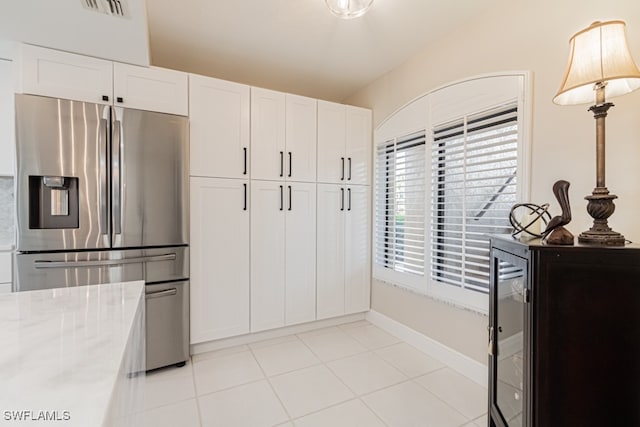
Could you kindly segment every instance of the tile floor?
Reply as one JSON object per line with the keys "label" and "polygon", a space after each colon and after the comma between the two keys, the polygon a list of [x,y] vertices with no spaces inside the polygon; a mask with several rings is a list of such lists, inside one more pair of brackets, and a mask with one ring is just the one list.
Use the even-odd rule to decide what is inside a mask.
{"label": "tile floor", "polygon": [[441,427],[486,427],[486,389],[402,341],[365,321],[352,323],[196,355],[185,367],[160,370],[147,375],[145,412],[140,415],[139,425],[153,427],[171,426],[234,427]]}

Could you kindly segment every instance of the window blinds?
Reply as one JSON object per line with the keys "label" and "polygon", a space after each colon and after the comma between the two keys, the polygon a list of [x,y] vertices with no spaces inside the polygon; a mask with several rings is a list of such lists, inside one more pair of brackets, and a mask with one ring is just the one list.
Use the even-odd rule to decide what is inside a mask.
{"label": "window blinds", "polygon": [[518,122],[517,105],[513,103],[502,107],[463,117],[457,120],[433,128],[431,183],[431,276],[434,280],[448,284],[484,292],[489,289],[489,245],[488,234],[507,233],[510,229],[508,221],[509,210],[516,200],[516,187]]}
{"label": "window blinds", "polygon": [[381,266],[400,272],[424,276],[425,232],[425,173],[426,163],[425,131],[421,131],[404,137],[391,140],[377,146],[375,179],[376,197],[374,216],[375,220],[375,237],[374,262]]}

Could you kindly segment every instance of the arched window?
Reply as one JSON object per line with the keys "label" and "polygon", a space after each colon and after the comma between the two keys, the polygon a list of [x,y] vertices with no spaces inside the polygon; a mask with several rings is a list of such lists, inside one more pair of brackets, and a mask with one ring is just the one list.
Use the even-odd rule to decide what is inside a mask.
{"label": "arched window", "polygon": [[380,125],[375,132],[374,277],[471,308],[486,311],[489,280],[489,243],[487,235],[510,232],[508,214],[512,204],[527,199],[529,167],[529,97],[527,73],[510,73],[473,78],[448,85],[423,95],[397,111]]}

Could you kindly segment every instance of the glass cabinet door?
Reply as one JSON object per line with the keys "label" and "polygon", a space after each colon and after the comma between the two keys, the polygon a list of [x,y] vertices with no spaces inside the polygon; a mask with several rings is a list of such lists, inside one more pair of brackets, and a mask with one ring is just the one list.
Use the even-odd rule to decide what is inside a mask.
{"label": "glass cabinet door", "polygon": [[493,370],[491,403],[497,410],[501,416],[504,424],[510,427],[523,427],[523,417],[525,408],[524,389],[525,379],[523,358],[525,347],[525,294],[527,274],[526,260],[495,250],[492,260],[493,266],[492,300],[493,304],[493,321],[490,327],[493,356],[491,360]]}

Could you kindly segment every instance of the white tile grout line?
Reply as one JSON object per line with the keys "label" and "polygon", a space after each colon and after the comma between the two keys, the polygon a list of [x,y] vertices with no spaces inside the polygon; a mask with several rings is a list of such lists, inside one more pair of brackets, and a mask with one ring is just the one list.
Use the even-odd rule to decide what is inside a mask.
{"label": "white tile grout line", "polygon": [[[430,390],[415,380],[419,377],[425,376],[446,368],[452,369],[446,365],[426,373],[411,377],[403,373],[407,378],[406,380],[380,388],[376,390],[358,395],[355,391],[350,388],[340,377],[338,377],[328,365],[328,363],[353,357],[367,353],[371,353],[375,355],[385,363],[397,369],[393,364],[383,359],[374,352],[396,345],[403,342],[414,348],[415,347],[403,340],[378,347],[372,348],[362,352],[327,361],[322,361],[318,356],[298,334],[293,334],[299,342],[303,343],[320,362],[305,367],[299,368],[269,376],[267,375],[255,354],[254,349],[249,346],[247,350],[240,351],[233,354],[217,356],[218,357],[231,356],[249,351],[259,367],[263,375],[261,379],[239,384],[209,393],[199,394],[196,383],[194,365],[193,361],[190,362],[196,396],[195,396],[200,424],[202,426],[201,413],[199,403],[200,397],[261,381],[266,380],[288,417],[288,421],[293,423],[294,421],[299,419],[357,399],[361,401],[384,425],[388,425],[380,417],[376,411],[361,398],[388,389],[410,381],[414,383],[466,419],[465,424],[476,421],[487,414],[483,414],[473,419],[469,419],[456,408],[443,400]],[[271,378],[320,365],[324,365],[344,386],[354,394],[354,397],[328,406],[298,417],[292,418],[270,380]],[[164,406],[192,399],[184,399],[161,406]],[[273,345],[284,344],[282,343],[275,343],[261,348],[269,347]],[[351,338],[359,342],[354,336],[346,334]],[[369,326],[364,324],[353,327]],[[201,361],[215,359],[215,357]],[[370,325],[377,326],[370,323]]]}
{"label": "white tile grout line", "polygon": [[[353,393],[354,397],[341,402],[336,403],[301,416],[294,419],[297,420],[298,420],[304,417],[321,412],[326,410],[354,400],[360,400],[364,404],[357,393],[353,390],[329,367],[327,363],[339,360],[341,360],[358,355],[364,354],[373,351],[368,349],[362,352],[352,355],[347,356],[329,361],[321,363],[330,373],[352,393]],[[319,360],[321,360],[317,354],[304,342],[304,340],[300,339]],[[372,410],[375,416],[386,426],[388,425]],[[357,342],[356,339],[347,334],[350,338]],[[289,420],[291,421],[295,423],[293,418]]]}
{"label": "white tile grout line", "polygon": [[[284,404],[281,399],[263,368],[258,359],[255,355],[252,348],[249,348],[249,352],[250,351],[256,363],[259,367],[263,375],[274,395],[275,395],[288,418],[288,422],[292,420],[291,416],[289,412]],[[284,423],[279,423],[282,424]]]}
{"label": "white tile grout line", "polygon": [[190,357],[190,362],[191,372],[193,384],[195,395],[195,401],[196,405],[199,424],[200,427],[203,425],[199,397],[197,390],[195,375],[195,369],[192,357]]}

